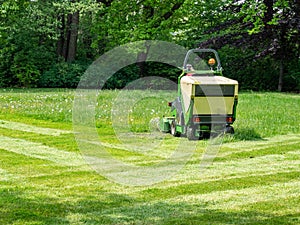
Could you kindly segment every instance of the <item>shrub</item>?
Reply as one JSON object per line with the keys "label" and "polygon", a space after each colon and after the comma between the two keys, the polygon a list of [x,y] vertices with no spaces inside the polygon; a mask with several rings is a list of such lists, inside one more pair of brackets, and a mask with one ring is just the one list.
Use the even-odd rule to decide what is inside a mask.
{"label": "shrub", "polygon": [[77,87],[81,77],[84,73],[88,66],[88,62],[73,62],[75,63],[59,62],[61,63],[54,64],[49,70],[42,74],[40,79],[39,81],[39,85],[40,87],[59,88],[73,88]]}
{"label": "shrub", "polygon": [[[159,77],[169,79],[173,81],[177,82],[177,77],[181,74],[181,70],[172,66],[165,64],[157,62],[147,62],[137,65],[138,64],[133,64],[123,68],[116,73],[107,80],[104,86],[105,89],[112,89],[116,88],[119,89],[123,88],[128,84],[133,81],[140,78],[147,77]],[[143,84],[141,80],[141,86],[136,88],[151,88],[152,85],[156,87],[161,86],[165,89],[166,88],[163,83],[159,84],[152,83],[147,85],[147,83]],[[150,80],[146,80],[146,82]]]}

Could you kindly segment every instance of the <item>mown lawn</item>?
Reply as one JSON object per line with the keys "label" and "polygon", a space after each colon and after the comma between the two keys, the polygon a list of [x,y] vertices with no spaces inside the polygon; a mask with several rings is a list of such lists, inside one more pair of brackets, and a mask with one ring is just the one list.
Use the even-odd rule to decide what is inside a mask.
{"label": "mown lawn", "polygon": [[[300,224],[300,124],[299,120],[300,104],[300,96],[296,94],[243,92],[239,96],[237,121],[234,125],[236,132],[235,136],[226,136],[212,163],[206,169],[200,168],[201,160],[210,140],[191,142],[195,150],[185,166],[172,177],[152,185],[130,186],[119,184],[93,170],[82,157],[83,150],[78,148],[73,131],[72,116],[75,90],[43,89],[19,90],[1,89],[0,97],[0,224]],[[167,102],[173,100],[175,92],[155,92],[156,97],[151,97],[148,91],[104,91],[100,92],[95,110],[95,125],[101,141],[112,156],[129,164],[147,167],[162,161],[170,156],[180,141],[185,145],[185,138],[175,138],[168,134],[161,134],[153,131],[155,120],[168,112]],[[125,117],[119,111],[125,107],[127,96],[139,96],[139,101],[134,103]],[[125,128],[138,137],[137,139],[122,135]],[[154,135],[148,136],[151,131]]]}

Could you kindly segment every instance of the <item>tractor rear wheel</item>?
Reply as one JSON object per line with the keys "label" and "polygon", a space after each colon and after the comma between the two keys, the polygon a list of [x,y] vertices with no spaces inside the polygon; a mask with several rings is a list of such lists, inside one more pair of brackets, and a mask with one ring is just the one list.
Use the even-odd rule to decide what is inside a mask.
{"label": "tractor rear wheel", "polygon": [[234,128],[231,126],[226,126],[225,131],[225,133],[230,134],[234,134]]}
{"label": "tractor rear wheel", "polygon": [[170,130],[171,134],[175,137],[179,137],[180,135],[181,134],[177,131],[176,130],[176,122],[174,121],[171,122]]}
{"label": "tractor rear wheel", "polygon": [[195,129],[191,127],[188,127],[187,130],[187,132],[186,132],[188,140],[198,140],[199,139],[195,134]]}

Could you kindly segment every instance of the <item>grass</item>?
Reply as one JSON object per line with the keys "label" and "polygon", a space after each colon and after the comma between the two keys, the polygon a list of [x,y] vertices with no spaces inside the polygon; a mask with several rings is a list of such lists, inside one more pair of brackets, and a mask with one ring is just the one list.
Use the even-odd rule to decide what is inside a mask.
{"label": "grass", "polygon": [[180,143],[188,149],[191,142],[196,148],[186,165],[172,177],[150,186],[125,186],[111,181],[90,168],[82,158],[73,133],[72,117],[74,90],[40,89],[25,90],[1,89],[0,97],[0,224],[300,224],[300,128],[299,124],[300,96],[295,94],[244,92],[239,95],[237,120],[234,124],[236,135],[225,137],[214,161],[208,168],[200,170],[200,159],[210,141],[188,142],[184,139],[153,132],[155,119],[167,114],[169,109],[167,102],[173,100],[176,93],[172,92],[130,91],[102,91],[98,98],[95,117],[97,130],[102,142],[106,145],[106,150],[116,158],[130,164],[147,167],[168,158]]}
{"label": "grass", "polygon": [[[243,139],[247,139],[247,136],[260,137],[268,137],[282,134],[293,133],[299,133],[300,129],[300,123],[298,119],[299,112],[300,96],[292,94],[272,93],[243,93],[240,97],[239,111],[236,126],[239,130],[238,134],[238,138]],[[246,133],[245,137],[243,137],[242,133]]]}

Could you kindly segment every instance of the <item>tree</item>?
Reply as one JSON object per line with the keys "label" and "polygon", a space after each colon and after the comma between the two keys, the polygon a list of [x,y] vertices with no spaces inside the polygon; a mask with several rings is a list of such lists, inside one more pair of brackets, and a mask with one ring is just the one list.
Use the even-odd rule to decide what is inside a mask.
{"label": "tree", "polygon": [[[141,40],[172,40],[172,36],[171,32],[175,30],[171,25],[174,18],[172,18],[176,12],[176,11],[180,9],[184,2],[184,0],[172,0],[164,1],[148,0],[146,1],[138,1],[134,2],[130,1],[112,1],[109,9],[104,17],[106,21],[111,21],[111,23],[107,23],[104,29],[106,31],[107,49],[113,48],[118,45]],[[138,53],[137,58],[137,65],[139,69],[139,75],[142,76],[145,74],[145,62],[147,58],[149,48],[146,44],[144,50]]]}
{"label": "tree", "polygon": [[[242,85],[254,78],[259,81],[259,74],[264,74],[266,82],[261,82],[259,89],[275,89],[276,84],[272,80],[276,68],[278,76],[278,90],[294,90],[293,82],[300,86],[299,71],[299,48],[300,12],[299,1],[277,0],[222,0],[215,1],[173,0],[139,0],[134,2],[127,0],[55,0],[51,1],[43,0],[2,0],[0,7],[1,12],[0,19],[0,86],[36,86],[41,78],[46,72],[48,81],[55,71],[66,69],[71,77],[73,68],[84,68],[84,61],[91,61],[116,46],[140,40],[157,40],[172,41],[190,48],[201,47],[212,47],[220,50],[221,56],[226,58],[225,68],[229,64],[225,71],[230,71],[232,76],[240,79]],[[144,51],[140,51],[137,57],[139,76],[147,75],[144,62],[147,58],[147,46],[144,46]],[[153,64],[154,71],[161,67]],[[242,66],[240,62],[246,62],[247,66]],[[270,69],[266,68],[265,63],[270,64]],[[136,67],[131,72],[136,75]]]}
{"label": "tree", "polygon": [[[84,13],[84,9],[86,10],[85,5],[86,7],[87,2],[81,2],[78,0],[71,0],[62,4],[55,4],[59,8],[59,12],[57,16],[57,20],[59,21],[58,31],[59,29],[59,37],[57,41],[57,54],[62,57],[67,62],[72,62],[76,59],[78,39],[78,33],[80,24],[79,20],[80,18],[80,14]],[[88,3],[94,3],[89,1],[88,1]]]}
{"label": "tree", "polygon": [[258,55],[259,57],[268,55],[272,55],[274,59],[278,62],[279,66],[279,72],[278,91],[282,91],[285,67],[290,61],[295,61],[295,59],[299,58],[299,52],[300,16],[299,12],[300,6],[300,1],[288,1],[284,0],[278,1],[269,0],[265,0],[261,2],[260,1],[258,7],[261,8],[261,12],[262,16],[256,17],[255,18],[253,14],[249,13],[247,18],[245,19],[250,21],[254,24],[253,28],[250,32],[258,34],[258,36],[268,41],[267,42],[262,50]]}
{"label": "tree", "polygon": [[[249,0],[245,1],[233,0],[229,0],[225,2],[220,1],[211,3],[207,6],[206,3],[197,4],[196,11],[193,15],[192,20],[196,20],[201,21],[201,28],[196,31],[190,26],[194,24],[187,24],[190,29],[185,28],[191,35],[199,38],[194,38],[195,42],[199,41],[198,47],[213,47],[219,49],[227,45],[233,46],[236,48],[248,49],[255,53],[251,56],[254,64],[259,60],[268,57],[272,58],[274,66],[278,65],[278,90],[281,91],[283,87],[284,74],[287,74],[285,69],[290,62],[298,63],[299,53],[299,30],[300,25],[299,8],[299,1],[275,0]],[[188,18],[187,22],[192,19]],[[202,34],[199,39],[200,33]]]}
{"label": "tree", "polygon": [[[43,70],[51,63],[53,55],[50,45],[49,45],[55,37],[55,22],[51,16],[52,11],[47,2],[19,1],[6,1],[1,5],[3,13],[1,21],[2,29],[0,34],[2,43],[0,51],[1,63],[0,61],[1,75],[1,85],[35,86],[38,79]],[[46,16],[46,10],[48,16]]]}

